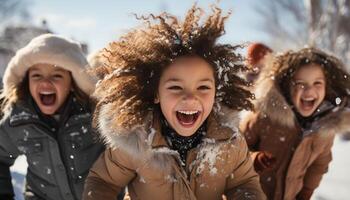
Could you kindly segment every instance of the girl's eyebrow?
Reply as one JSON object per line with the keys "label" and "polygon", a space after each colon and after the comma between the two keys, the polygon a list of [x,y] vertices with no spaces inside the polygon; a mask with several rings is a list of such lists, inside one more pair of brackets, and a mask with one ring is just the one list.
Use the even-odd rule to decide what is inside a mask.
{"label": "girl's eyebrow", "polygon": [[[165,81],[166,82],[179,82],[183,79],[175,78],[171,78]],[[205,78],[198,81],[201,82],[206,82],[206,81],[210,82],[214,82],[214,80],[209,78]]]}
{"label": "girl's eyebrow", "polygon": [[203,79],[202,79],[198,82],[208,82],[206,81],[213,83],[214,83],[214,80],[210,78],[205,78]]}
{"label": "girl's eyebrow", "polygon": [[54,69],[54,72],[64,72],[65,70],[61,68],[58,68]]}
{"label": "girl's eyebrow", "polygon": [[182,79],[174,78],[169,78],[169,79],[165,81],[165,83],[170,82],[180,82],[181,80]]}
{"label": "girl's eyebrow", "polygon": [[[295,79],[294,82],[305,82],[305,80],[303,79]],[[323,81],[326,79],[322,77],[319,77],[314,80],[319,81],[321,80]]]}
{"label": "girl's eyebrow", "polygon": [[36,71],[40,70],[36,67],[34,66],[30,68],[30,71]]}

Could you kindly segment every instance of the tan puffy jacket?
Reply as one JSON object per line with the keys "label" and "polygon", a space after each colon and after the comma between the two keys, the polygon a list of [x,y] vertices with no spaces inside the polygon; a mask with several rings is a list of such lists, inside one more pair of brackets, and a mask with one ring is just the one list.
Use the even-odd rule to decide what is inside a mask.
{"label": "tan puffy jacket", "polygon": [[[168,200],[178,200],[182,199],[191,200],[198,199],[202,200],[229,199],[266,199],[259,184],[259,178],[253,168],[245,140],[238,132],[227,126],[223,126],[224,122],[210,116],[208,120],[208,124],[207,132],[201,144],[188,152],[186,167],[184,168],[180,166],[177,152],[170,150],[163,136],[161,135],[159,121],[157,117],[153,117],[151,128],[142,128],[131,132],[126,136],[116,135],[116,132],[102,128],[102,133],[112,148],[107,149],[95,164],[91,170],[86,182],[83,197],[84,200],[99,199],[115,199],[116,194],[120,192],[121,188],[127,186],[131,199],[153,200],[157,199]],[[109,121],[104,121],[108,128]]]}

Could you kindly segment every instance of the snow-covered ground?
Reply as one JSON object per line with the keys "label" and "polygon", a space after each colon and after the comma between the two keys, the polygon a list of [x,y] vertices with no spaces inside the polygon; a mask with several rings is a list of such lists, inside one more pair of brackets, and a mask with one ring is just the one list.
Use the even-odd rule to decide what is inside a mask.
{"label": "snow-covered ground", "polygon": [[[350,200],[350,160],[349,156],[350,150],[350,141],[345,141],[337,137],[334,144],[333,151],[333,160],[329,168],[329,172],[325,175],[319,188],[315,192],[313,196],[312,200]],[[16,196],[16,200],[23,200],[23,196],[22,194],[24,185],[26,170],[27,172],[27,165],[25,157],[21,155],[16,161],[15,165],[11,167],[11,169]]]}
{"label": "snow-covered ground", "polygon": [[328,173],[324,176],[320,186],[315,192],[313,196],[313,200],[350,200],[350,159],[349,155],[350,151],[350,141],[345,141],[336,136],[335,142],[333,148],[333,160],[330,165]]}
{"label": "snow-covered ground", "polygon": [[14,187],[16,200],[24,200],[23,195],[25,179],[25,175],[27,172],[27,167],[28,165],[25,156],[19,156],[16,160],[15,164],[11,167],[12,183]]}

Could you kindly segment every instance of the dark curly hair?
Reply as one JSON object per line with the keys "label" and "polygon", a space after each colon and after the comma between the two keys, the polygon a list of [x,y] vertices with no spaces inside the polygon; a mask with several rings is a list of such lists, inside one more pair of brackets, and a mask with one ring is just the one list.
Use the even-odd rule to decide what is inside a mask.
{"label": "dark curly hair", "polygon": [[293,83],[292,79],[296,71],[302,67],[309,64],[316,64],[322,67],[326,80],[326,95],[325,99],[335,104],[335,100],[337,97],[342,98],[347,97],[345,98],[350,98],[350,79],[349,74],[345,71],[345,67],[341,61],[335,57],[328,54],[318,49],[314,48],[304,48],[298,51],[289,51],[281,55],[276,57],[273,64],[279,71],[277,72],[278,76],[276,78],[281,91],[285,97],[288,102],[291,103],[290,90],[291,84]]}
{"label": "dark curly hair", "polygon": [[110,43],[103,51],[103,65],[96,67],[93,71],[100,79],[95,92],[98,101],[96,109],[94,122],[96,122],[101,105],[112,103],[117,109],[118,117],[114,122],[123,127],[129,127],[136,124],[141,124],[149,110],[155,108],[154,100],[158,88],[158,84],[163,71],[168,66],[177,58],[187,56],[194,56],[202,58],[213,67],[216,86],[216,102],[235,110],[252,109],[252,104],[250,100],[254,97],[250,92],[246,90],[247,82],[238,75],[241,71],[247,70],[243,63],[243,58],[240,54],[236,53],[237,48],[243,48],[238,45],[234,46],[229,44],[217,44],[217,39],[225,33],[224,28],[224,23],[230,14],[223,15],[222,10],[212,5],[212,14],[204,20],[200,20],[204,10],[194,5],[187,13],[184,21],[180,23],[177,18],[167,13],[163,13],[157,16],[152,14],[148,16],[135,17],[147,23],[145,26],[131,31],[122,37],[117,41]]}

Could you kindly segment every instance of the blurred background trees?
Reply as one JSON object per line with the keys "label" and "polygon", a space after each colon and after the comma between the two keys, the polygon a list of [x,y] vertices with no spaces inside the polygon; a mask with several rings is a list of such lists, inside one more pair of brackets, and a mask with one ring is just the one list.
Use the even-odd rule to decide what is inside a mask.
{"label": "blurred background trees", "polygon": [[299,48],[306,45],[318,47],[333,53],[346,63],[348,72],[350,69],[350,0],[277,0],[267,0],[262,4],[255,7],[261,18],[260,28],[270,36],[271,40],[271,45],[277,50],[292,48]]}

